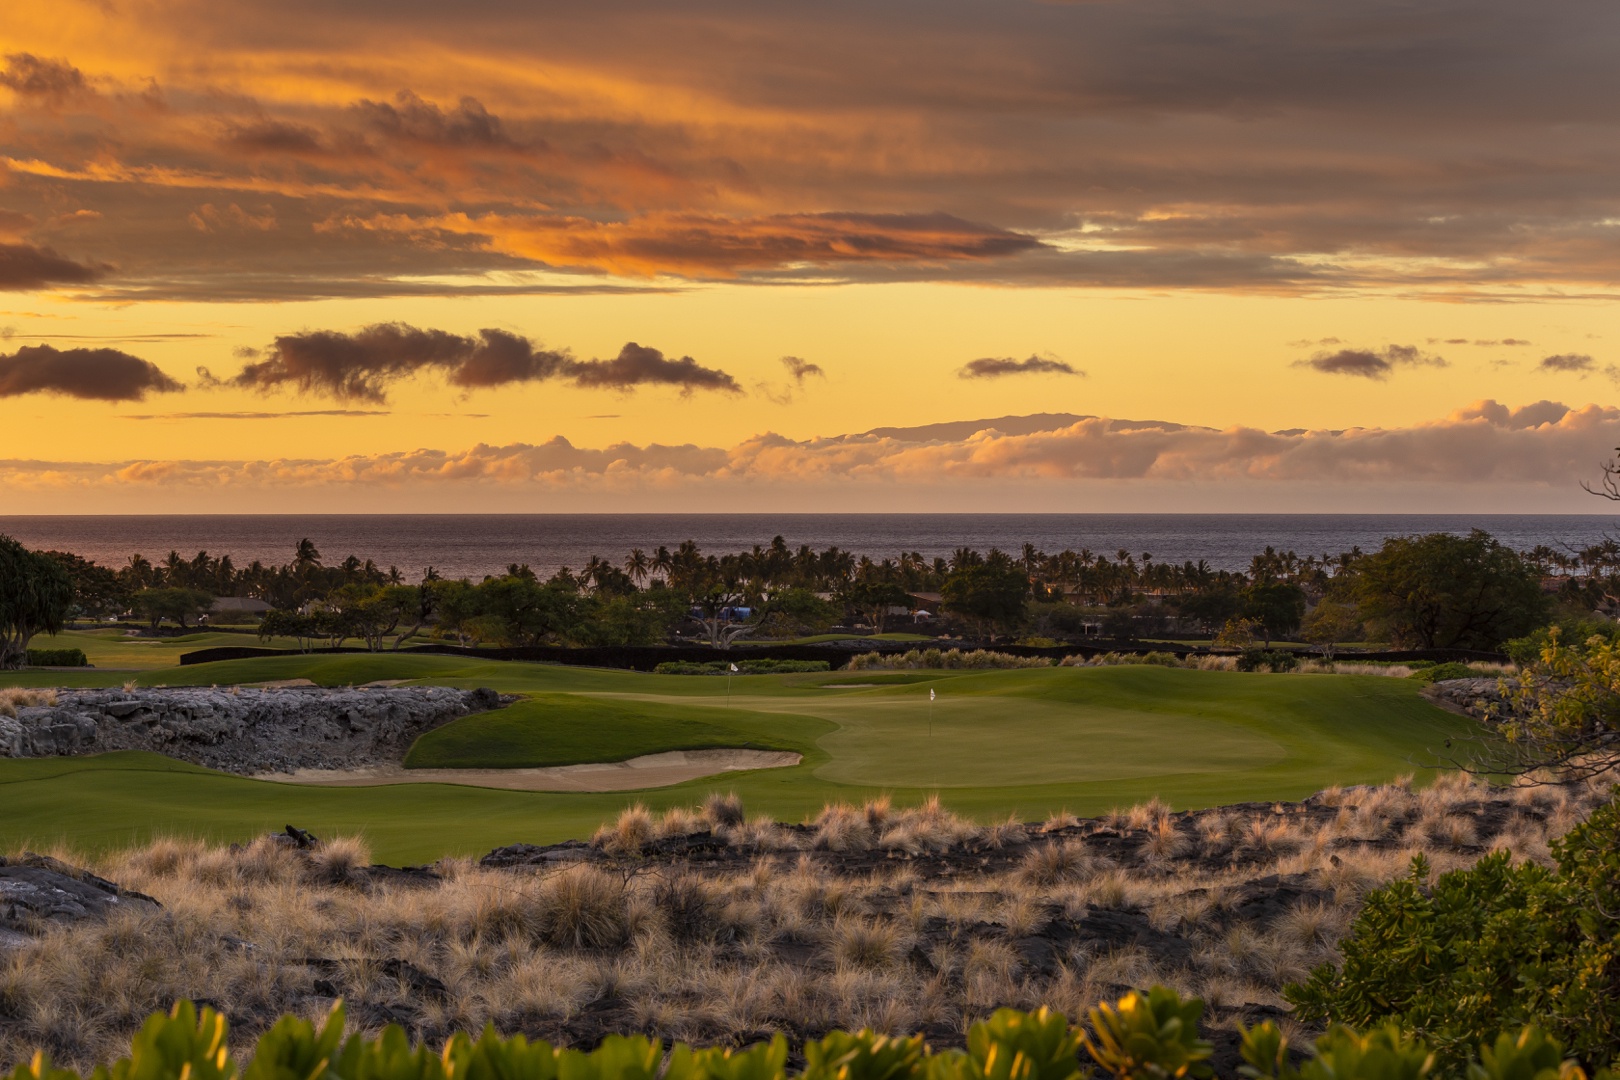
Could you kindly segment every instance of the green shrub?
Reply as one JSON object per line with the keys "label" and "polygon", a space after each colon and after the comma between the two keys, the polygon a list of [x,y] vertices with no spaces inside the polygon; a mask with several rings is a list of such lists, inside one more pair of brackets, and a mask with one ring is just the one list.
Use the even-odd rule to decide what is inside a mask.
{"label": "green shrub", "polygon": [[995,651],[954,649],[943,651],[936,647],[923,650],[913,649],[901,654],[883,654],[875,651],[851,657],[850,670],[919,669],[1016,669],[1054,666],[1054,661],[1044,657],[1023,657]]}
{"label": "green shrub", "polygon": [[1291,671],[1298,667],[1299,661],[1297,656],[1285,650],[1268,650],[1253,648],[1242,650],[1237,659],[1237,671],[1253,672],[1265,668],[1275,672],[1284,672]]}
{"label": "green shrub", "polygon": [[[1098,1074],[1118,1080],[1199,1080],[1210,1075],[1211,1045],[1198,1034],[1203,1002],[1157,987],[1091,1010],[1089,1028],[1072,1027],[1064,1016],[1044,1008],[1029,1014],[1004,1008],[968,1031],[967,1050],[931,1051],[920,1036],[897,1038],[870,1032],[835,1032],[803,1048],[804,1069],[790,1072],[788,1042],[781,1036],[741,1049],[666,1046],[644,1036],[608,1035],[594,1051],[563,1049],[518,1035],[503,1039],[490,1026],[476,1039],[457,1033],[438,1052],[412,1043],[401,1028],[390,1025],[379,1036],[345,1035],[343,1006],[339,1002],[319,1028],[302,1018],[284,1017],[259,1039],[245,1070],[231,1056],[226,1020],[212,1009],[179,1002],[168,1017],[152,1016],[132,1041],[131,1056],[95,1071],[94,1080],[783,1080],[1028,1080],[1088,1080]],[[1340,1025],[1315,1041],[1315,1054],[1298,1065],[1283,1033],[1269,1022],[1242,1034],[1243,1075],[1251,1080],[1424,1080],[1451,1076],[1473,1080],[1585,1080],[1554,1039],[1531,1027],[1482,1043],[1464,1071],[1444,1072],[1436,1054],[1423,1041],[1389,1025],[1363,1033]],[[79,1080],[78,1073],[53,1067],[42,1052],[10,1073],[10,1080]],[[1617,1080],[1605,1070],[1593,1080]]]}
{"label": "green shrub", "polygon": [[669,675],[716,675],[739,674],[751,675],[828,672],[831,668],[829,661],[808,661],[765,659],[735,661],[737,672],[731,672],[732,661],[718,661],[701,663],[687,662],[664,662],[655,666],[654,673]]}
{"label": "green shrub", "polygon": [[1365,1025],[1391,1023],[1427,1041],[1446,1064],[1459,1065],[1475,1046],[1503,1030],[1531,1024],[1544,1028],[1589,1066],[1614,1064],[1620,1056],[1620,804],[1612,801],[1555,845],[1556,871],[1527,862],[1514,865],[1508,852],[1486,855],[1473,867],[1441,875],[1430,888],[1428,864],[1419,855],[1409,876],[1371,893],[1340,948],[1343,966],[1321,965],[1302,984],[1284,991],[1301,1019]]}
{"label": "green shrub", "polygon": [[1464,663],[1456,662],[1446,662],[1425,667],[1414,672],[1409,678],[1427,684],[1445,680],[1477,677],[1477,673]]}
{"label": "green shrub", "polygon": [[58,649],[28,649],[26,655],[26,665],[34,667],[87,667],[89,663],[85,653],[79,648],[60,648]]}
{"label": "green shrub", "polygon": [[1554,628],[1565,642],[1584,642],[1595,636],[1611,643],[1620,637],[1620,623],[1595,616],[1564,617],[1549,626],[1539,628],[1526,635],[1503,642],[1501,649],[1515,663],[1522,667],[1529,667],[1539,661]]}

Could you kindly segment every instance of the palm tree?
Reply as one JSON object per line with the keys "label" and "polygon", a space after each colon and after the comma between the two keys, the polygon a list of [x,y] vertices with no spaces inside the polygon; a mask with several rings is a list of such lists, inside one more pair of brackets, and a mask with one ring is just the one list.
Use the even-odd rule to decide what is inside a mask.
{"label": "palm tree", "polygon": [[644,551],[640,548],[632,548],[624,563],[624,571],[639,585],[645,580],[648,574],[650,563]]}
{"label": "palm tree", "polygon": [[128,563],[123,572],[133,581],[137,588],[149,588],[153,581],[154,567],[143,555],[137,553],[130,556]]}
{"label": "palm tree", "polygon": [[661,545],[655,552],[651,562],[652,573],[668,576],[673,571],[673,558],[668,548]]}
{"label": "palm tree", "polygon": [[303,573],[314,567],[319,567],[321,563],[321,554],[310,539],[304,538],[299,541],[296,547],[293,562],[294,571]]}

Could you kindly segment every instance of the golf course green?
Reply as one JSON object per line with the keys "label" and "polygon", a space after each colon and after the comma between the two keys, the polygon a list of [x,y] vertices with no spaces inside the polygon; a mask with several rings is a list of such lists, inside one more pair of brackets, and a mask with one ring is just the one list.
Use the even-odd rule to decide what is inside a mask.
{"label": "golf course green", "polygon": [[318,834],[362,832],[382,861],[417,862],[519,842],[541,843],[585,835],[628,804],[692,805],[711,789],[736,791],[749,811],[796,821],[830,800],[863,800],[884,792],[905,803],[937,791],[954,811],[979,818],[1041,818],[1060,809],[1088,815],[1156,796],[1179,809],[1239,801],[1300,798],[1328,785],[1380,782],[1431,764],[1444,740],[1468,734],[1472,722],[1429,705],[1409,680],[1367,676],[1246,674],[1141,666],[974,671],[845,672],[737,677],[675,676],[406,654],[289,655],[139,671],[27,672],[0,685],[220,685],[303,678],[330,687],[396,679],[465,687],[489,686],[522,699],[506,709],[463,718],[421,737],[406,758],[408,768],[514,768],[614,761],[670,750],[720,748],[791,750],[804,756],[796,767],[733,773],[646,791],[595,794],[511,791],[441,783],[356,787],[303,787],[217,773],[150,754],[124,753],[65,759],[0,760],[0,851],[59,846],[97,850],[171,833],[237,841],[291,822]]}

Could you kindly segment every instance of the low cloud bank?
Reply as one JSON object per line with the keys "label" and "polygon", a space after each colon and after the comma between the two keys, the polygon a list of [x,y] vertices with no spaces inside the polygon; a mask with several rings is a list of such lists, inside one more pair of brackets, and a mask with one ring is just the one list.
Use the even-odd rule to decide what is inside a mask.
{"label": "low cloud bank", "polygon": [[593,496],[708,489],[945,492],[1016,485],[1033,492],[1081,482],[1178,485],[1205,491],[1212,485],[1238,485],[1248,490],[1281,485],[1378,485],[1391,492],[1426,484],[1571,488],[1620,442],[1620,409],[1542,401],[1518,407],[1484,399],[1434,421],[1401,428],[1266,431],[1243,427],[1218,429],[1147,420],[1057,416],[1014,435],[989,425],[966,435],[931,437],[939,426],[800,440],[766,432],[728,447],[622,443],[597,449],[579,447],[560,436],[541,443],[480,444],[461,451],[426,449],[331,459],[272,459],[253,461],[139,460],[110,464],[0,460],[0,484],[35,490],[136,485],[209,489],[375,491],[407,489],[587,493]]}

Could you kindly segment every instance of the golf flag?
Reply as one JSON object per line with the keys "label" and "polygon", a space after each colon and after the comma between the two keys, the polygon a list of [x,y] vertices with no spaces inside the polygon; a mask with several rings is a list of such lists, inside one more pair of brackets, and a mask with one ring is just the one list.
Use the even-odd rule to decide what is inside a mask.
{"label": "golf flag", "polygon": [[935,691],[932,687],[930,690],[930,700],[931,702],[935,700]]}
{"label": "golf flag", "polygon": [[735,663],[730,663],[730,670],[732,673],[736,673],[740,670]]}

